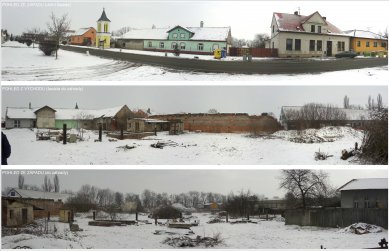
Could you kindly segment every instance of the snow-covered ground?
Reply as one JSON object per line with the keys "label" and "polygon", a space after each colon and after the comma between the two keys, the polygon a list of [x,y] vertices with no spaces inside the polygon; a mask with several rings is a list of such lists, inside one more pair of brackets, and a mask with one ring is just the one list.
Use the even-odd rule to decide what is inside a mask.
{"label": "snow-covered ground", "polygon": [[[256,224],[251,223],[239,224],[219,223],[209,224],[205,223],[214,217],[207,213],[196,213],[194,214],[200,221],[200,225],[190,229],[195,233],[188,236],[194,238],[198,235],[202,237],[212,237],[220,232],[222,243],[213,248],[258,249],[267,249],[271,248],[284,249],[319,249],[321,245],[328,249],[341,249],[352,248],[357,249],[377,247],[381,238],[389,239],[387,230],[359,235],[335,228],[303,227],[292,225],[287,225],[283,222],[275,220],[271,221],[260,220],[255,218],[253,220]],[[173,248],[162,242],[168,237],[174,237],[180,235],[169,235],[163,233],[159,235],[154,234],[156,230],[182,233],[186,230],[178,230],[159,225],[139,223],[139,225],[105,227],[93,226],[88,225],[91,215],[83,214],[75,217],[75,223],[84,231],[78,232],[70,232],[68,223],[49,222],[49,229],[57,228],[57,232],[43,235],[38,237],[30,234],[21,234],[2,237],[2,249],[8,249],[18,247],[43,248],[88,248],[133,249],[148,248],[152,249],[159,248]],[[140,215],[139,220],[147,220],[146,215]],[[135,215],[128,215],[127,219],[135,220]],[[159,220],[163,224],[167,220]],[[151,224],[154,220],[147,219]]]}
{"label": "snow-covered ground", "polygon": [[[351,81],[355,84],[361,83],[374,82],[375,84],[386,83],[389,76],[387,66],[354,70],[340,71],[317,74],[273,75],[243,74],[211,73],[193,72],[177,70],[154,66],[145,65],[123,61],[103,58],[70,51],[59,50],[57,61],[54,56],[48,57],[43,54],[38,48],[32,48],[14,41],[9,41],[1,45],[2,61],[2,80],[15,81],[75,80],[133,81],[145,80],[150,81],[156,80],[169,81],[241,81],[269,81],[267,82],[293,81],[299,84],[317,84],[342,83],[345,81]],[[123,53],[135,53],[142,54],[163,55],[165,53],[128,50],[122,50]],[[198,56],[203,60],[213,60],[212,56]],[[240,57],[229,57],[223,60],[240,60]],[[194,55],[183,54],[179,57],[193,58]],[[266,58],[254,60],[277,60]]]}
{"label": "snow-covered ground", "polygon": [[[322,143],[298,143],[292,142],[296,137],[296,131],[280,131],[269,137],[252,138],[245,134],[223,133],[200,133],[190,132],[180,135],[170,135],[166,132],[159,132],[157,136],[150,136],[140,140],[129,139],[112,142],[103,134],[103,142],[94,142],[98,137],[97,131],[87,131],[84,135],[85,141],[63,145],[54,141],[37,141],[34,131],[27,129],[18,129],[2,130],[7,136],[12,147],[12,154],[8,160],[8,164],[24,164],[28,165],[49,164],[63,165],[68,164],[156,164],[208,164],[212,165],[223,164],[322,164],[330,165],[335,164],[357,164],[353,158],[346,161],[340,159],[342,149],[353,149],[355,142],[361,143],[363,133],[347,127],[328,127],[318,130],[309,130],[303,138],[313,138],[315,142],[319,138]],[[319,151],[334,156],[322,161],[314,161],[314,154]],[[166,146],[162,149],[154,148],[150,145],[159,142],[167,142],[175,145]],[[136,147],[132,149],[117,148],[126,145]]]}

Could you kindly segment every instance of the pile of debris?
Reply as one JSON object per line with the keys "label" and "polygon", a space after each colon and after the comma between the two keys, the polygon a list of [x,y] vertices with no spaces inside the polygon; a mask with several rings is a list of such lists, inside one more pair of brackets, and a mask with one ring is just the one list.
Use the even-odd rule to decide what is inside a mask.
{"label": "pile of debris", "polygon": [[220,238],[220,234],[218,234],[213,237],[205,237],[197,236],[196,238],[192,238],[188,236],[182,236],[170,238],[165,239],[164,243],[174,247],[212,247],[216,246],[221,243],[222,243],[222,239]]}
{"label": "pile of debris", "polygon": [[321,160],[325,160],[330,157],[333,157],[333,155],[330,155],[326,153],[322,152],[320,152],[320,148],[318,152],[315,152],[315,159],[316,161]]}
{"label": "pile of debris", "polygon": [[117,147],[115,148],[122,149],[125,151],[130,150],[136,148],[136,146],[135,145],[131,146],[126,144],[127,145]]}
{"label": "pile of debris", "polygon": [[225,223],[225,221],[220,218],[216,218],[212,219],[207,222],[208,224],[221,223]]}
{"label": "pile of debris", "polygon": [[355,223],[353,224],[340,230],[339,232],[346,233],[351,233],[360,235],[363,234],[374,233],[378,233],[383,231],[383,228],[379,226],[374,225],[365,223]]}

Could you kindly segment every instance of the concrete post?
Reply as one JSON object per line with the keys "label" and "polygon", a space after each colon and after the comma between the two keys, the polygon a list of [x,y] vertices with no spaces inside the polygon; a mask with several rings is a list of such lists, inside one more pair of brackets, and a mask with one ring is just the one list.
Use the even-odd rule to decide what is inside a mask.
{"label": "concrete post", "polygon": [[99,128],[99,141],[102,142],[102,126],[100,123]]}

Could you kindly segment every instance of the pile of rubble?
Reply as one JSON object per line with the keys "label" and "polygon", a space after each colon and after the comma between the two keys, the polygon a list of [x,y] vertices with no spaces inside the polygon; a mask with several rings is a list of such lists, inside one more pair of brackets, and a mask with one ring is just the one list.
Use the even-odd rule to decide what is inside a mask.
{"label": "pile of rubble", "polygon": [[339,231],[339,232],[346,233],[351,233],[360,235],[363,234],[374,233],[378,233],[383,231],[383,228],[379,226],[374,225],[365,223],[355,223],[353,224],[340,230]]}

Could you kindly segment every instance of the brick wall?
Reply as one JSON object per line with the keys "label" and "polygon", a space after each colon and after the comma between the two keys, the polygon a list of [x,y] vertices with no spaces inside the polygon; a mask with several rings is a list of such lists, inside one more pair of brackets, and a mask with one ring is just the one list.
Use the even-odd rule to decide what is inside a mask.
{"label": "brick wall", "polygon": [[193,131],[198,131],[214,133],[229,133],[256,132],[263,132],[270,133],[279,129],[279,124],[276,119],[270,116],[250,116],[245,113],[227,113],[211,114],[202,113],[198,114],[180,114],[158,115],[151,116],[150,118],[165,120],[170,120],[179,119],[183,121],[184,125],[184,130]]}

